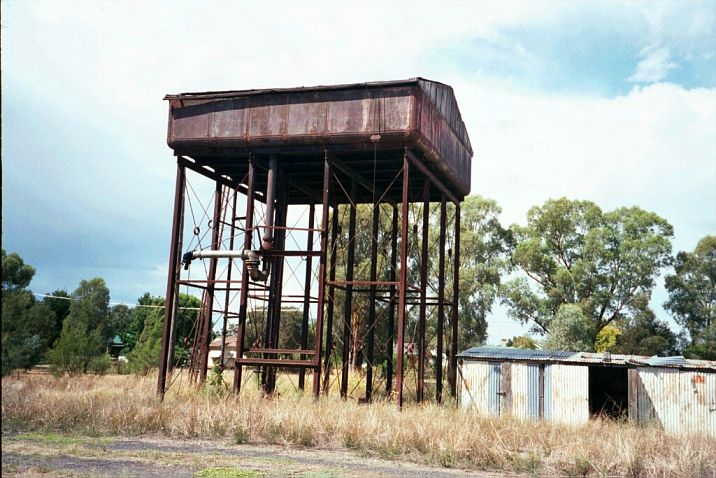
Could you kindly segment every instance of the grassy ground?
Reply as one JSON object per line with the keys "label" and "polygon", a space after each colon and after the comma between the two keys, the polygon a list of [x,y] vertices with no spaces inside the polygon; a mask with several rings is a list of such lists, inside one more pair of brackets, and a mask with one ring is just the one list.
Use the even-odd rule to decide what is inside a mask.
{"label": "grassy ground", "polygon": [[609,476],[712,477],[716,472],[716,439],[692,435],[670,436],[655,427],[595,420],[583,427],[571,427],[542,422],[527,422],[483,417],[448,405],[408,405],[399,413],[394,403],[379,400],[369,405],[360,405],[351,400],[343,401],[332,395],[315,402],[310,395],[285,390],[279,398],[265,399],[251,386],[236,399],[226,396],[219,387],[196,390],[181,382],[174,383],[162,404],[155,399],[155,377],[111,376],[87,376],[57,379],[41,374],[2,379],[2,425],[5,436],[15,432],[59,432],[57,440],[75,440],[67,434],[83,437],[130,437],[147,434],[162,437],[221,440],[225,443],[258,445],[265,444],[296,448],[323,447],[347,449],[372,457],[406,460],[449,468],[502,471],[537,476]]}

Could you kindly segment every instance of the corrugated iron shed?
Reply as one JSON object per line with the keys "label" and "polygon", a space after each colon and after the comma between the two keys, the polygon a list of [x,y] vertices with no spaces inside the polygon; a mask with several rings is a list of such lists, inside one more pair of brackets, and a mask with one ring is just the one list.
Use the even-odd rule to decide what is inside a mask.
{"label": "corrugated iron shed", "polygon": [[716,371],[716,361],[694,360],[685,358],[681,356],[667,357],[648,357],[644,356],[602,353],[576,352],[545,350],[532,350],[507,347],[474,347],[459,353],[458,358],[470,360],[526,361],[540,363],[563,363],[579,365],[596,365],[632,367],[649,367],[706,370]]}

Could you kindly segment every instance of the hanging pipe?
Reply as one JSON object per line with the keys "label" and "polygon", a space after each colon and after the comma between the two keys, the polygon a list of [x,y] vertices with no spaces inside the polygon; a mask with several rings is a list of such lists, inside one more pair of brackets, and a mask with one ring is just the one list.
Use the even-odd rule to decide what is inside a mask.
{"label": "hanging pipe", "polygon": [[269,250],[273,248],[274,205],[276,186],[278,163],[277,156],[274,155],[269,158],[269,167],[267,176],[266,207],[264,234],[262,240],[262,250]]}

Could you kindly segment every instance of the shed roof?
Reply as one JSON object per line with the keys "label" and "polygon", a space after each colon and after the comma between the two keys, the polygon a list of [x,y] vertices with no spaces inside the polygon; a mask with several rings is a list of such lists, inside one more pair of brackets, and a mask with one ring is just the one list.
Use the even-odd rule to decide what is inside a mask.
{"label": "shed roof", "polygon": [[694,360],[685,358],[681,356],[665,357],[648,357],[644,356],[603,353],[576,352],[545,350],[532,350],[507,347],[474,347],[458,354],[459,358],[471,360],[510,361],[526,361],[538,363],[554,362],[567,363],[578,365],[603,365],[633,367],[649,367],[670,368],[701,369],[716,372],[716,361]]}

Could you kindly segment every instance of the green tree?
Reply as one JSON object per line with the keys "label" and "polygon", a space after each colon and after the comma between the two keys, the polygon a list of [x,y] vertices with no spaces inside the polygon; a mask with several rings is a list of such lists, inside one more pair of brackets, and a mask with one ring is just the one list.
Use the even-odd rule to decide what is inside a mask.
{"label": "green tree", "polygon": [[108,310],[109,306],[109,291],[103,279],[98,277],[88,281],[82,280],[80,285],[73,293],[69,313],[64,322],[62,331],[54,346],[47,354],[54,374],[70,373],[69,374],[85,373],[89,371],[101,372],[108,363],[106,355],[108,341],[111,337],[111,330]]}
{"label": "green tree", "polygon": [[689,357],[714,360],[716,355],[716,236],[706,236],[700,240],[693,252],[679,252],[674,263],[675,273],[666,277],[665,286],[670,295],[668,301],[664,305],[666,309],[670,311],[675,320],[688,332],[691,342],[686,348],[685,355]]}
{"label": "green tree", "polygon": [[54,313],[56,318],[53,333],[49,345],[52,346],[61,333],[64,321],[69,313],[71,299],[67,291],[62,288],[51,293],[49,297],[45,297],[42,302],[48,306]]}
{"label": "green tree", "polygon": [[521,336],[516,336],[511,339],[507,340],[506,346],[511,347],[522,349],[536,350],[538,347],[536,342],[533,338],[528,335]]}
{"label": "green tree", "polygon": [[[129,370],[134,373],[145,374],[159,365],[164,316],[164,299],[159,297],[152,297],[147,293],[139,299],[138,307],[134,307],[132,312],[142,319],[143,327],[134,347],[127,355]],[[175,359],[180,364],[188,355],[193,343],[194,327],[198,313],[197,309],[200,305],[200,299],[187,294],[179,294],[179,311],[176,322],[176,346]]]}
{"label": "green tree", "polygon": [[650,356],[666,356],[678,353],[678,341],[676,336],[665,322],[657,320],[655,315],[648,305],[648,296],[642,295],[635,299],[630,316],[621,320],[619,326],[622,332],[617,338],[617,344],[612,350],[617,353]]}
{"label": "green tree", "polygon": [[35,272],[34,268],[24,262],[18,254],[14,253],[8,254],[2,249],[2,373],[4,377],[19,368],[29,369],[42,360],[51,338],[55,322],[55,316],[52,310],[44,304],[36,301],[31,292],[26,289],[29,285]]}
{"label": "green tree", "polygon": [[622,331],[617,327],[613,325],[607,325],[597,334],[594,346],[595,352],[614,352],[619,338],[622,334]]}
{"label": "green tree", "polygon": [[565,304],[560,307],[550,324],[550,329],[545,343],[546,347],[550,349],[572,351],[576,352],[581,351],[594,351],[594,337],[593,324],[584,313],[582,308],[575,304]]}
{"label": "green tree", "polygon": [[507,256],[511,241],[511,233],[502,227],[499,221],[501,209],[495,201],[478,196],[468,196],[461,206],[461,235],[459,305],[459,348],[463,349],[478,344],[484,343],[487,335],[487,323],[486,318],[498,296],[502,276],[509,268]]}
{"label": "green tree", "polygon": [[[579,327],[591,336],[583,341],[570,341],[571,345],[584,342],[585,349],[593,349],[598,334],[606,326],[615,321],[633,316],[635,299],[641,296],[649,295],[662,268],[671,263],[671,238],[674,230],[667,221],[655,214],[636,207],[618,209],[605,213],[595,203],[561,198],[529,209],[526,227],[512,226],[515,239],[511,262],[525,274],[508,282],[503,289],[503,303],[508,306],[511,318],[533,325],[536,332],[549,335],[554,320],[563,306],[573,304],[580,308],[588,324]],[[576,310],[572,308],[565,310],[572,322],[579,322]]]}

